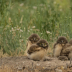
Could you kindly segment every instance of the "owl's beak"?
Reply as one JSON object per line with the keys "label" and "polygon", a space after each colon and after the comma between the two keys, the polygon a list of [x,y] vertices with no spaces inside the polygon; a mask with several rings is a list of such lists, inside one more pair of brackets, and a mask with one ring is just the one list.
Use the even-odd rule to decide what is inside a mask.
{"label": "owl's beak", "polygon": [[35,38],[34,39],[35,41]]}
{"label": "owl's beak", "polygon": [[43,46],[44,48],[44,43],[42,44]]}
{"label": "owl's beak", "polygon": [[63,44],[63,39],[62,42]]}
{"label": "owl's beak", "polygon": [[46,44],[45,46],[47,46]]}
{"label": "owl's beak", "polygon": [[65,44],[62,44],[63,47]]}

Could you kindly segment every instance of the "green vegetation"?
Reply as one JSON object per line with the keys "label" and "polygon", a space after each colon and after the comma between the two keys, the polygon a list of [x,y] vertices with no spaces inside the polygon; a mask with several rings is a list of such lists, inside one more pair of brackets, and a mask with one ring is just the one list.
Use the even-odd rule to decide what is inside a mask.
{"label": "green vegetation", "polygon": [[43,38],[47,40],[50,44],[53,42],[55,42],[59,35],[60,36],[66,36],[68,40],[71,38],[72,38],[72,0],[0,0],[0,49],[4,50],[3,51],[3,53],[8,53],[10,55],[12,54],[14,56],[16,52],[18,55],[19,51],[21,54],[25,54],[24,53],[26,46],[27,38],[31,35],[29,34],[35,33],[39,34],[41,38]]}

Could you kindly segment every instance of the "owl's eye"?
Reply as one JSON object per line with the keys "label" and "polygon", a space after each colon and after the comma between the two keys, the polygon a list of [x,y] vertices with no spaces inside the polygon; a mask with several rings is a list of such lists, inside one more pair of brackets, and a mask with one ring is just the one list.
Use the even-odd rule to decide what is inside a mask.
{"label": "owl's eye", "polygon": [[35,39],[38,40],[38,38]]}
{"label": "owl's eye", "polygon": [[44,43],[45,46],[48,44]]}
{"label": "owl's eye", "polygon": [[42,45],[40,42],[40,47]]}
{"label": "owl's eye", "polygon": [[46,46],[47,46],[46,42],[45,45]]}
{"label": "owl's eye", "polygon": [[30,39],[33,40],[33,38]]}

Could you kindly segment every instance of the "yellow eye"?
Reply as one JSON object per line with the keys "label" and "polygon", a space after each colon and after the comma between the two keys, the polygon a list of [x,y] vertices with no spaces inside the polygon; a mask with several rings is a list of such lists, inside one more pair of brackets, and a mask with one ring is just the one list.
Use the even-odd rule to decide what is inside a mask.
{"label": "yellow eye", "polygon": [[45,46],[48,44],[44,43]]}

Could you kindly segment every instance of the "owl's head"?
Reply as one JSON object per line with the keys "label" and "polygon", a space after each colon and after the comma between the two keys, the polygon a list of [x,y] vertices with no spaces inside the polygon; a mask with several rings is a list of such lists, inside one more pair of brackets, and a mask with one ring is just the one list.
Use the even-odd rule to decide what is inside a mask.
{"label": "owl's head", "polygon": [[69,42],[69,44],[71,44],[72,46],[72,38]]}
{"label": "owl's head", "polygon": [[35,43],[39,41],[40,39],[40,38],[37,34],[33,34],[27,39],[30,39],[28,40],[32,42],[30,43]]}
{"label": "owl's head", "polygon": [[67,41],[66,37],[62,36],[58,38],[57,43],[62,45],[63,46],[67,43],[69,42]]}
{"label": "owl's head", "polygon": [[42,39],[38,41],[37,44],[38,46],[43,48],[48,49],[48,42],[46,40]]}

